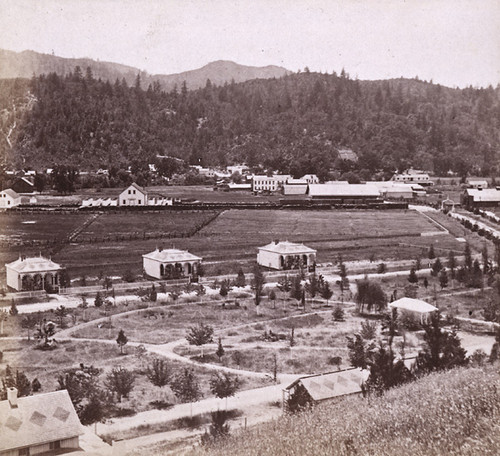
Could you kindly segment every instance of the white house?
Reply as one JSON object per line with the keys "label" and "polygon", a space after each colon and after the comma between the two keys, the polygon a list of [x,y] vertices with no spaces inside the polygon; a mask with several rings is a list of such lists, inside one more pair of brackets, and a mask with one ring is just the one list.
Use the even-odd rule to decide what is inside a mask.
{"label": "white house", "polygon": [[399,312],[408,313],[414,315],[420,318],[421,323],[427,322],[428,318],[430,314],[438,310],[436,307],[431,305],[424,301],[406,297],[404,297],[388,304],[391,309],[396,308]]}
{"label": "white house", "polygon": [[0,402],[0,456],[13,456],[45,454],[61,454],[79,449],[79,438],[84,432],[67,390],[63,390],[22,397],[18,397],[18,389],[9,387],[7,391],[7,399]]}
{"label": "white house", "polygon": [[154,251],[143,255],[143,267],[144,271],[148,276],[159,279],[176,279],[184,277],[194,277],[198,275],[202,258],[192,254],[190,252],[177,249],[157,249]]}
{"label": "white house", "polygon": [[267,268],[281,270],[297,269],[301,267],[308,269],[313,269],[316,262],[316,255],[317,251],[302,244],[294,243],[287,241],[280,241],[276,240],[265,246],[258,248],[257,261],[258,264]]}
{"label": "white house", "polygon": [[146,191],[135,183],[132,183],[130,186],[120,193],[118,200],[119,202],[119,206],[147,206],[148,196]]}
{"label": "white house", "polygon": [[425,186],[429,186],[434,184],[430,179],[429,175],[421,171],[413,170],[409,170],[406,172],[398,174],[394,174],[391,180],[396,182],[409,183],[416,183]]}
{"label": "white house", "polygon": [[300,178],[300,180],[305,181],[309,184],[317,184],[319,183],[319,179],[316,174],[306,174]]}
{"label": "white house", "polygon": [[20,205],[22,201],[22,197],[12,189],[7,189],[0,192],[0,208],[9,208],[14,207]]}
{"label": "white house", "polygon": [[8,287],[18,291],[22,291],[43,290],[49,288],[58,288],[60,283],[60,273],[63,268],[58,264],[49,259],[45,258],[41,256],[37,257],[30,257],[22,256],[15,261],[5,265],[6,269],[7,283]]}
{"label": "white house", "polygon": [[263,191],[267,191],[274,192],[280,190],[283,186],[291,177],[290,175],[276,175],[271,176],[259,175],[254,175],[252,179],[252,189],[254,192]]}

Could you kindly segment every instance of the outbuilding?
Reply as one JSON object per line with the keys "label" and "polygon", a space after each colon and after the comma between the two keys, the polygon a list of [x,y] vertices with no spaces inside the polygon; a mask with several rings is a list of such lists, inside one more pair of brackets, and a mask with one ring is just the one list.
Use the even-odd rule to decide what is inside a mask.
{"label": "outbuilding", "polygon": [[374,202],[380,199],[380,191],[376,186],[368,184],[310,184],[308,187],[308,193],[311,199],[340,204],[350,204]]}
{"label": "outbuilding", "polygon": [[0,402],[0,456],[15,456],[45,454],[62,454],[80,449],[79,444],[79,438],[84,432],[67,390],[63,390],[23,397],[18,397],[18,392],[16,388],[8,387],[7,392],[7,399]]}
{"label": "outbuilding", "polygon": [[478,189],[466,189],[461,196],[461,202],[464,207],[471,209],[482,207],[495,207],[500,205],[500,190],[492,188],[488,189],[476,188]]}
{"label": "outbuilding", "polygon": [[60,283],[60,274],[63,269],[60,265],[47,258],[41,256],[35,257],[27,257],[23,255],[13,262],[6,264],[7,285],[12,289],[19,291],[48,290],[58,290]]}
{"label": "outbuilding", "polygon": [[300,377],[283,390],[283,400],[285,408],[289,399],[295,395],[301,397],[299,400],[312,404],[334,399],[343,396],[357,394],[362,394],[364,384],[369,378],[369,370],[356,368],[352,368],[339,371]]}
{"label": "outbuilding", "polygon": [[317,251],[302,244],[276,240],[265,246],[258,248],[257,261],[258,264],[267,268],[279,270],[284,270],[297,269],[301,267],[305,268],[309,270],[314,270],[316,261],[316,255]]}
{"label": "outbuilding", "polygon": [[173,249],[157,249],[154,251],[143,255],[143,264],[144,272],[149,276],[160,280],[177,279],[187,277],[195,277],[199,275],[202,258],[195,255],[187,251],[171,248]]}
{"label": "outbuilding", "polygon": [[410,314],[420,319],[420,323],[426,323],[432,313],[438,310],[438,308],[422,300],[406,297],[404,297],[388,304],[391,309],[397,309],[401,313],[405,313]]}

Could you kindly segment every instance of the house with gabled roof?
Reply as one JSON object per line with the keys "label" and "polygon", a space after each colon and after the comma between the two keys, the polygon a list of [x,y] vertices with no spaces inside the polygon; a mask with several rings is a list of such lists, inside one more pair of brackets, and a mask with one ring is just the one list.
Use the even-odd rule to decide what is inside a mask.
{"label": "house with gabled roof", "polygon": [[31,456],[39,454],[61,454],[79,449],[79,438],[83,433],[83,429],[67,391],[64,390],[22,397],[18,397],[18,392],[16,388],[7,388],[7,400],[0,401],[0,456]]}
{"label": "house with gabled roof", "polygon": [[5,189],[0,192],[0,208],[10,208],[18,206],[22,203],[22,197],[18,193],[11,189]]}
{"label": "house with gabled roof", "polygon": [[301,267],[312,270],[315,267],[317,251],[302,244],[285,241],[275,240],[269,244],[258,248],[257,261],[258,264],[267,268],[281,270],[297,269]]}
{"label": "house with gabled roof", "polygon": [[145,189],[144,189],[135,183],[133,183],[120,193],[118,200],[118,205],[121,206],[133,207],[134,206],[148,206],[148,195]]}
{"label": "house with gabled roof", "polygon": [[58,289],[60,282],[60,274],[63,269],[60,265],[47,258],[41,256],[29,257],[22,255],[16,260],[5,265],[6,270],[7,282],[8,287],[17,291],[50,290]]}

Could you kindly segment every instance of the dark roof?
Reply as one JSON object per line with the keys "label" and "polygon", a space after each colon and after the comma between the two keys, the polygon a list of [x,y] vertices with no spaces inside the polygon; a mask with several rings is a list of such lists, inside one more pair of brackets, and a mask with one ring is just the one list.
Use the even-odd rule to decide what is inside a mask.
{"label": "dark roof", "polygon": [[11,449],[37,445],[53,441],[71,438],[83,434],[83,429],[67,391],[63,390],[17,398],[17,407],[13,408],[8,400],[0,401],[0,452]]}

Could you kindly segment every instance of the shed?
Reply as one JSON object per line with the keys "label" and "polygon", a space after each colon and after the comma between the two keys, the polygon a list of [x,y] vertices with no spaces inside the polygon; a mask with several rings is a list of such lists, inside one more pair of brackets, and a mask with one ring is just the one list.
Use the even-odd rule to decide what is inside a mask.
{"label": "shed", "polygon": [[370,373],[367,369],[352,368],[343,370],[321,374],[318,374],[302,377],[296,380],[283,390],[283,398],[285,403],[297,391],[302,390],[310,399],[314,403],[329,400],[348,395],[362,393],[363,389],[363,384],[368,380]]}
{"label": "shed", "polygon": [[468,208],[485,207],[494,207],[500,205],[500,190],[496,189],[486,189],[478,188],[476,189],[465,189],[465,190],[461,197],[461,201],[464,206]]}
{"label": "shed", "polygon": [[313,271],[316,261],[316,255],[317,251],[302,244],[276,240],[267,245],[258,248],[257,261],[259,265],[272,269],[283,270],[297,269],[303,267]]}
{"label": "shed", "polygon": [[154,251],[143,255],[143,267],[146,274],[151,277],[159,279],[177,279],[185,277],[195,277],[198,275],[202,258],[192,254],[187,251],[171,248],[173,249],[157,249]]}
{"label": "shed", "polygon": [[50,452],[49,454],[62,454],[66,448],[67,452],[79,449],[79,436],[83,434],[83,428],[77,415],[67,391],[63,390],[23,397],[17,397],[17,388],[7,388],[7,400],[0,401],[0,454],[4,456],[33,455]]}
{"label": "shed", "polygon": [[420,317],[421,323],[426,322],[430,314],[438,310],[436,307],[422,300],[407,297],[403,297],[389,304],[389,308],[394,308],[400,311],[412,314],[416,316]]}
{"label": "shed", "polygon": [[9,208],[17,206],[21,204],[22,202],[22,197],[18,193],[11,189],[6,189],[0,192],[0,208]]}

